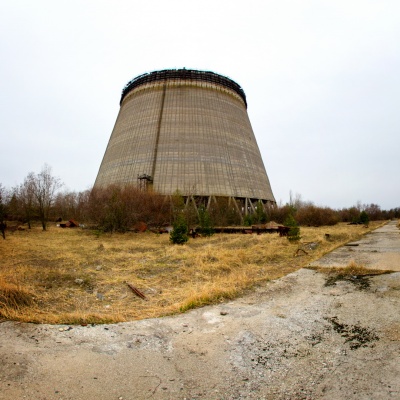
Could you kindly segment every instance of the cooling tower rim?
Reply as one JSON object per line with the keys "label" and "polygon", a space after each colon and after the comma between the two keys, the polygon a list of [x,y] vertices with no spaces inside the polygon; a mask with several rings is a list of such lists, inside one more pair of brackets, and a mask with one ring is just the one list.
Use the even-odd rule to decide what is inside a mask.
{"label": "cooling tower rim", "polygon": [[231,79],[225,76],[209,71],[205,71],[189,69],[182,69],[167,69],[154,71],[137,76],[127,83],[123,89],[120,101],[120,105],[128,93],[139,86],[153,82],[157,82],[171,80],[183,80],[207,82],[225,87],[234,91],[242,98],[247,108],[247,103],[245,94],[241,86]]}

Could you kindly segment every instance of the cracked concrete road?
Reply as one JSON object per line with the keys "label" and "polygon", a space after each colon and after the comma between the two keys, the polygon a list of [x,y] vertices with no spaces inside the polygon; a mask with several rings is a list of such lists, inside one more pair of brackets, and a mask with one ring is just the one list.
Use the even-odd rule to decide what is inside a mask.
{"label": "cracked concrete road", "polygon": [[352,260],[369,268],[378,269],[384,269],[396,271],[400,271],[400,249],[399,230],[396,226],[396,220],[391,222],[376,230],[366,235],[359,241],[349,243],[347,246],[343,246],[326,255],[319,260],[311,264],[321,266],[330,267],[347,265]]}
{"label": "cracked concrete road", "polygon": [[[338,281],[334,286],[326,286],[326,275],[307,269],[302,269],[281,279],[267,283],[250,295],[226,304],[201,308],[179,316],[110,325],[82,326],[37,325],[6,322],[0,324],[0,399],[120,399],[400,399],[400,272],[370,277],[368,287],[361,288],[349,281]],[[340,248],[313,264],[345,266],[352,258],[369,266],[400,271],[400,233],[394,221],[358,241],[359,246]]]}

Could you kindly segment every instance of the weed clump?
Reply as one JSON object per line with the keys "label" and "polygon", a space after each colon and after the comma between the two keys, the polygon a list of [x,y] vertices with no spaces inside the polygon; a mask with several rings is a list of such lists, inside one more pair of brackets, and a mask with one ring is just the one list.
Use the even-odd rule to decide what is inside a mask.
{"label": "weed clump", "polygon": [[339,281],[346,281],[351,283],[355,285],[359,290],[368,289],[370,286],[369,278],[372,276],[390,273],[393,271],[387,270],[383,270],[369,269],[363,266],[352,261],[346,267],[340,268],[316,268],[317,271],[327,274],[325,286],[333,286]]}
{"label": "weed clump", "polygon": [[235,298],[238,292],[238,290],[232,287],[227,287],[223,289],[219,289],[213,288],[208,290],[204,290],[189,297],[180,307],[180,312],[185,312],[189,310],[201,307],[215,303],[221,301]]}
{"label": "weed clump", "polygon": [[33,302],[33,297],[31,293],[19,286],[11,283],[7,283],[4,279],[0,279],[0,317],[7,318],[13,311],[17,311],[24,307],[32,306]]}

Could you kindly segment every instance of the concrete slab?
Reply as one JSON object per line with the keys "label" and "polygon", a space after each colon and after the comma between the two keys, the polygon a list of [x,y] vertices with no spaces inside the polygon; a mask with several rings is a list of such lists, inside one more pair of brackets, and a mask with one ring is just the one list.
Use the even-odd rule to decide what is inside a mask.
{"label": "concrete slab", "polygon": [[390,221],[390,222],[370,233],[360,240],[356,242],[352,242],[350,246],[343,246],[335,250],[316,261],[310,264],[310,266],[327,267],[344,267],[353,261],[366,267],[366,268],[387,270],[400,271],[400,231],[397,225],[397,221]]}

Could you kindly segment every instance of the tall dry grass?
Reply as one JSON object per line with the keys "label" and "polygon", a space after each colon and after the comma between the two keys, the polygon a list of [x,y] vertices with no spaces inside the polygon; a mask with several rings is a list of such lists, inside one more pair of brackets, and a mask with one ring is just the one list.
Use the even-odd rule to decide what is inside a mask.
{"label": "tall dry grass", "polygon": [[[379,223],[373,222],[368,228],[358,225],[339,224],[331,227],[301,228],[302,243],[312,242],[319,244],[316,248],[295,258],[296,250],[303,244],[291,243],[275,234],[251,235],[235,235],[223,234],[210,237],[192,239],[185,245],[170,245],[169,235],[157,235],[150,233],[105,234],[77,229],[62,229],[50,226],[48,231],[41,231],[39,227],[29,230],[16,232],[0,242],[0,314],[0,318],[37,322],[78,324],[116,322],[168,315],[204,305],[231,299],[241,295],[253,287],[269,280],[276,279],[300,268],[346,242],[358,239],[367,232],[377,227]],[[127,284],[132,284],[144,293],[147,299],[143,300],[134,294]],[[17,291],[16,299],[21,298],[28,299],[22,304],[11,300]],[[328,241],[324,236],[327,232],[330,236]]]}
{"label": "tall dry grass", "polygon": [[0,319],[14,319],[18,317],[22,310],[27,308],[33,305],[34,299],[34,294],[25,288],[21,287],[19,283],[15,281],[14,277],[10,276],[8,277],[4,276],[0,276]]}

